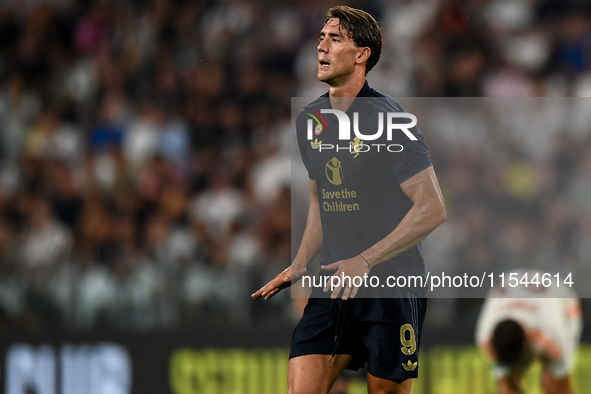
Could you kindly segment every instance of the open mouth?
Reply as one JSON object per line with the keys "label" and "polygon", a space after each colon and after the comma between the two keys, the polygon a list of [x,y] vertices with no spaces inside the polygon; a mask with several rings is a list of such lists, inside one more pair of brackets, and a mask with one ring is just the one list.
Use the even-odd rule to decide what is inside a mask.
{"label": "open mouth", "polygon": [[322,66],[328,66],[331,64],[328,62],[324,61],[320,60],[322,61],[319,61],[319,64]]}

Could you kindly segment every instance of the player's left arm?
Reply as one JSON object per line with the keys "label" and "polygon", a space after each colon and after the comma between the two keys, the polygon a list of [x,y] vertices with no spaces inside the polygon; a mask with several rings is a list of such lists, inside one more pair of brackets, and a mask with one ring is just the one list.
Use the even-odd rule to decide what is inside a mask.
{"label": "player's left arm", "polygon": [[[368,272],[370,268],[388,260],[418,244],[436,228],[444,222],[447,217],[442,193],[434,169],[430,166],[400,184],[403,191],[411,200],[414,204],[399,224],[391,233],[358,256],[321,267],[326,270],[338,269],[334,275],[362,276]],[[358,287],[346,288],[343,294],[343,299],[356,296]],[[332,294],[333,299],[339,294],[341,287],[336,287]]]}

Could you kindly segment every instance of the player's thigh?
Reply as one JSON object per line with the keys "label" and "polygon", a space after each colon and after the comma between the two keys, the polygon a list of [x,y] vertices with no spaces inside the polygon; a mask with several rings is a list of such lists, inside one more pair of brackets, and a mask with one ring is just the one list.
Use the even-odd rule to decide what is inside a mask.
{"label": "player's thigh", "polygon": [[344,354],[337,354],[330,360],[332,355],[314,354],[295,357],[289,360],[288,381],[288,394],[327,394],[338,377],[351,361],[352,356]]}
{"label": "player's thigh", "polygon": [[392,380],[380,378],[372,375],[368,373],[367,383],[368,389],[368,394],[410,394],[413,380],[412,379],[398,380]]}

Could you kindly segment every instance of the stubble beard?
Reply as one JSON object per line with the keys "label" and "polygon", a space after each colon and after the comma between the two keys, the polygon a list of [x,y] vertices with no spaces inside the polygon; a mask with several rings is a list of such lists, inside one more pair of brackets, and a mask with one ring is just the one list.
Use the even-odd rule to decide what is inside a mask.
{"label": "stubble beard", "polygon": [[317,76],[318,80],[327,84],[330,86],[336,86],[339,84],[339,80],[341,80],[343,76],[344,75],[334,75],[334,73],[326,73],[322,74],[318,71]]}

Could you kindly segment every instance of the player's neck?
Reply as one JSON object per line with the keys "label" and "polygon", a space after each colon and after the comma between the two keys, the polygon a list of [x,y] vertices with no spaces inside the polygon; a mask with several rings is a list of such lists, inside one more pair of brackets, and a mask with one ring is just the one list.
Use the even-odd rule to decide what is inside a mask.
{"label": "player's neck", "polygon": [[354,78],[341,85],[335,86],[329,85],[329,95],[331,103],[332,108],[341,110],[342,111],[346,111],[353,101],[358,95],[365,83],[365,78],[364,76],[361,78]]}

